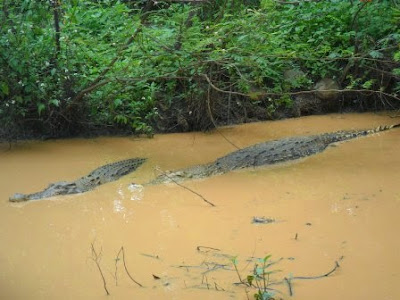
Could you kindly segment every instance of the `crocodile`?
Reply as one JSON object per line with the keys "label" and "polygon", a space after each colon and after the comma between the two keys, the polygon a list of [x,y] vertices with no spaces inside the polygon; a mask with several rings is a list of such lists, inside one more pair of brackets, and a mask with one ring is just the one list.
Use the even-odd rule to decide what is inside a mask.
{"label": "crocodile", "polygon": [[381,126],[374,129],[349,131],[339,131],[331,133],[326,133],[317,135],[292,137],[260,143],[231,153],[218,159],[211,163],[187,168],[168,173],[161,174],[152,181],[151,184],[156,184],[182,181],[186,179],[197,179],[228,172],[233,170],[251,167],[256,167],[266,165],[270,165],[298,159],[312,155],[324,151],[328,146],[338,142],[344,141],[372,134],[391,129],[396,127],[400,127],[400,123],[395,125]]}
{"label": "crocodile", "polygon": [[100,167],[94,170],[87,175],[80,178],[72,182],[64,181],[53,183],[43,190],[39,192],[30,194],[25,194],[17,193],[10,197],[8,201],[15,202],[20,202],[32,200],[37,200],[52,197],[58,195],[63,195],[83,193],[92,190],[98,186],[113,181],[118,180],[119,178],[132,172],[142,165],[147,160],[144,158],[133,158],[108,164]]}

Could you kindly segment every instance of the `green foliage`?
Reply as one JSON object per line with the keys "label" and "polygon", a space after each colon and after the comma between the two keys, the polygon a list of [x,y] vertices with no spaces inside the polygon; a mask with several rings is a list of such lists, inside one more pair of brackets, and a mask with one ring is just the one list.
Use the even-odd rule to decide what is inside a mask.
{"label": "green foliage", "polygon": [[[5,0],[0,3],[0,119],[5,124],[18,124],[24,128],[32,125],[40,131],[53,130],[56,136],[64,128],[86,128],[88,123],[94,128],[115,127],[151,135],[155,124],[162,119],[173,119],[171,115],[163,116],[158,108],[183,110],[193,122],[199,122],[210,113],[206,109],[211,89],[211,97],[220,111],[230,110],[227,115],[214,110],[216,121],[226,122],[231,112],[238,114],[244,107],[261,106],[266,110],[265,116],[272,116],[277,108],[291,106],[290,92],[311,88],[316,81],[325,76],[344,78],[343,87],[381,90],[382,74],[398,74],[400,55],[397,46],[400,40],[399,21],[400,9],[390,1],[363,3],[359,1],[300,1],[299,5],[284,4],[271,0],[224,1],[216,0],[200,6],[172,3],[160,5],[141,16],[140,10],[145,6],[142,2],[132,5],[127,1],[63,1],[59,10],[60,38],[61,52],[57,53],[55,44],[54,11],[49,1]],[[290,69],[300,70],[305,74],[293,80],[284,80],[283,73]],[[347,74],[341,74],[346,66],[350,66]],[[233,96],[219,90],[237,92]]]}
{"label": "green foliage", "polygon": [[270,275],[274,273],[278,272],[278,270],[270,270],[270,267],[275,263],[270,261],[271,255],[267,255],[262,259],[258,259],[258,262],[254,265],[253,272],[246,276],[246,280],[243,280],[238,270],[238,262],[237,257],[232,258],[231,261],[234,267],[239,279],[241,283],[249,287],[257,288],[257,293],[254,294],[254,299],[259,300],[268,300],[273,299],[274,294],[273,290],[269,288],[270,282]]}

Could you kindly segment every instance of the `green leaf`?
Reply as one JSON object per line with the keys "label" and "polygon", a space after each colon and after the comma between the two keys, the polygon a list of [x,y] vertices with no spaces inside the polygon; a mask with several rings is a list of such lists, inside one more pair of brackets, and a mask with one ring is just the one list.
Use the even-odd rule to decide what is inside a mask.
{"label": "green leaf", "polygon": [[238,263],[237,256],[231,258],[231,261],[236,267]]}
{"label": "green leaf", "polygon": [[365,89],[370,89],[372,86],[374,82],[374,80],[370,79],[372,80],[369,80],[363,83],[362,87]]}
{"label": "green leaf", "polygon": [[268,255],[266,256],[265,256],[263,260],[264,262],[264,263],[268,261],[270,257],[271,259],[272,255]]}
{"label": "green leaf", "polygon": [[382,53],[378,51],[374,50],[373,50],[369,52],[369,55],[373,58],[382,58],[384,57]]}
{"label": "green leaf", "polygon": [[116,107],[116,108],[122,105],[123,103],[124,102],[120,99],[118,98],[114,100],[114,107]]}
{"label": "green leaf", "polygon": [[252,275],[248,275],[247,277],[247,281],[250,287],[251,285],[252,287],[252,283],[254,279],[254,276]]}
{"label": "green leaf", "polygon": [[45,109],[46,108],[45,104],[41,103],[37,103],[37,107],[39,116],[41,116],[41,114]]}
{"label": "green leaf", "polygon": [[400,51],[399,51],[395,53],[394,55],[394,59],[397,63],[398,62],[400,61]]}
{"label": "green leaf", "polygon": [[9,95],[9,89],[8,85],[4,82],[0,82],[0,89],[3,95]]}
{"label": "green leaf", "polygon": [[56,99],[51,99],[50,101],[49,99],[49,104],[50,104],[56,107],[59,107],[60,101]]}
{"label": "green leaf", "polygon": [[120,115],[118,115],[114,117],[114,119],[117,123],[122,124],[127,124],[128,122],[128,118],[126,116]]}

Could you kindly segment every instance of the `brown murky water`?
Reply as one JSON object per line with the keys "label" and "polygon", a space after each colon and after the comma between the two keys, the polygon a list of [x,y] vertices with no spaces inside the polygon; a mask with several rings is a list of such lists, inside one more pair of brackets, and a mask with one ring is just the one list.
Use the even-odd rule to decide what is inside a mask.
{"label": "brown murky water", "polygon": [[[400,240],[397,235],[400,224],[400,129],[394,130],[347,142],[298,162],[272,167],[244,170],[203,180],[185,182],[186,186],[194,190],[216,205],[212,208],[194,194],[174,184],[132,189],[132,183],[141,184],[153,178],[161,170],[175,169],[208,162],[235,149],[217,133],[197,133],[158,135],[152,139],[140,138],[101,138],[19,143],[10,150],[3,144],[0,154],[0,299],[247,299],[245,286],[233,285],[239,281],[229,258],[237,255],[239,272],[244,279],[259,258],[271,254],[273,260],[284,259],[269,269],[281,271],[271,276],[271,281],[281,281],[284,277],[322,275],[333,269],[336,260],[342,266],[330,276],[322,279],[292,281],[293,297],[289,296],[288,286],[284,284],[271,286],[281,292],[275,298],[292,299],[400,299]],[[262,141],[297,135],[305,135],[346,129],[369,128],[398,121],[389,117],[370,114],[320,116],[253,124],[221,129],[224,135],[238,146],[243,147]],[[16,192],[29,193],[39,191],[52,182],[75,179],[106,163],[132,157],[149,157],[148,161],[136,172],[84,194],[60,197],[23,204],[10,204],[7,197]],[[106,296],[100,272],[93,260],[91,243],[101,257],[99,261],[110,295]],[[116,256],[123,245],[125,256],[125,263],[130,275],[144,287],[140,287],[131,281],[125,271],[121,253],[116,267]],[[276,223],[260,225],[250,223],[255,216],[274,218]],[[250,299],[255,291],[247,289]]]}

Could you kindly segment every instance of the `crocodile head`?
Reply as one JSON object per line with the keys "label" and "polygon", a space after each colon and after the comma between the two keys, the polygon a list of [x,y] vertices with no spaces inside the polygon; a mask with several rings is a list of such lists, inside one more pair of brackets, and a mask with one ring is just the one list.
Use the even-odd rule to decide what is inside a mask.
{"label": "crocodile head", "polygon": [[29,195],[19,193],[15,193],[15,194],[9,197],[9,201],[12,202],[19,202],[28,201],[29,199],[28,197]]}
{"label": "crocodile head", "polygon": [[40,192],[31,194],[25,194],[17,193],[10,197],[9,200],[11,202],[20,202],[32,200],[36,200],[46,198],[52,197],[58,195],[73,194],[83,192],[77,186],[75,182],[67,182],[64,181],[50,184],[47,188]]}

